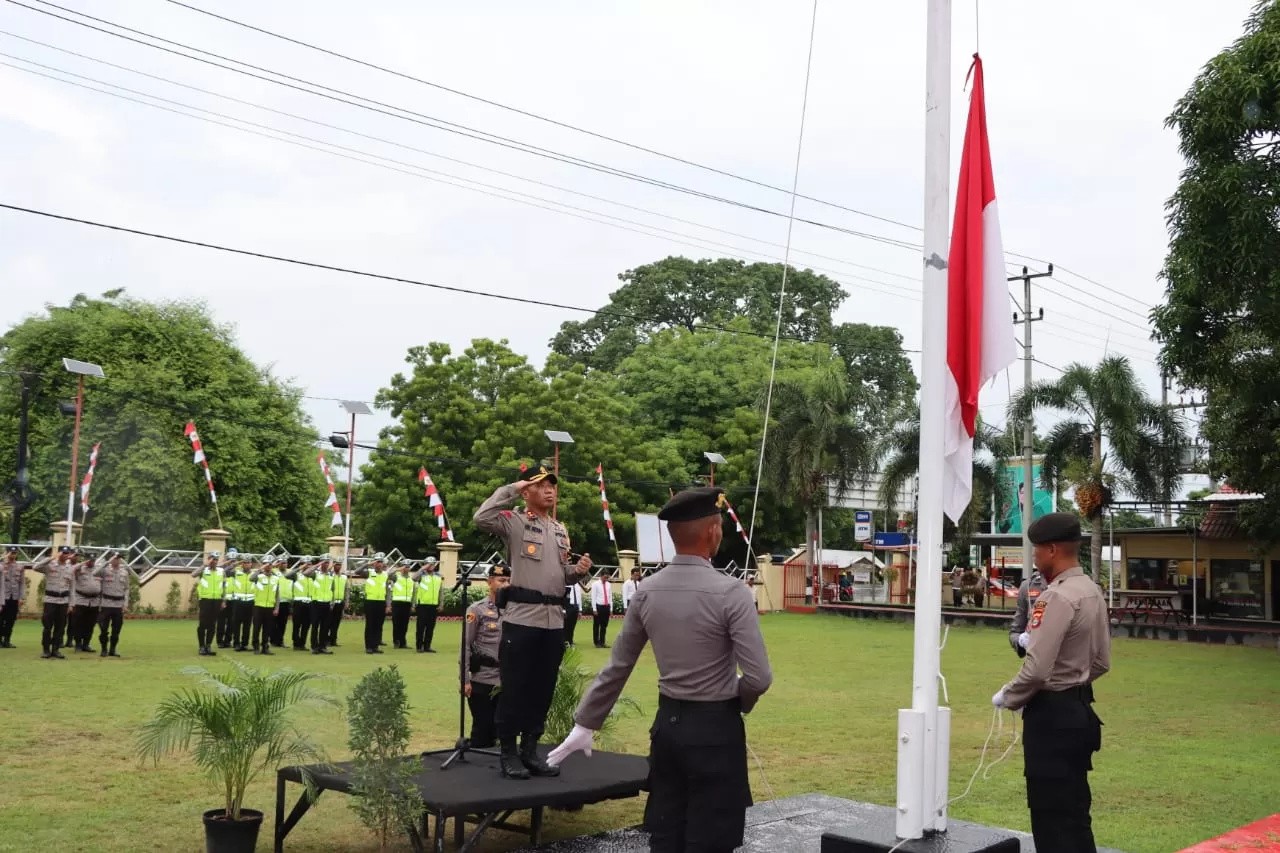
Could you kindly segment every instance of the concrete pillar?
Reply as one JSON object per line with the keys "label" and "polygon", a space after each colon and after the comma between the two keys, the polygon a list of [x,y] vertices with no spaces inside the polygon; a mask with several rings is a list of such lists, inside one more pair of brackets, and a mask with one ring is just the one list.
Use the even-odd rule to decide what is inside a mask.
{"label": "concrete pillar", "polygon": [[619,563],[618,580],[625,581],[630,579],[631,571],[639,566],[639,551],[625,549],[617,551]]}
{"label": "concrete pillar", "polygon": [[784,610],[784,566],[774,564],[770,554],[763,554],[756,557],[758,571],[757,575],[756,594],[758,612],[772,612]]}
{"label": "concrete pillar", "polygon": [[67,534],[67,524],[65,520],[55,521],[50,525],[52,533],[51,539],[52,543],[52,550],[55,555],[60,547],[67,545],[75,547],[79,541],[82,524],[72,521],[70,535]]}
{"label": "concrete pillar", "polygon": [[447,541],[440,541],[437,547],[439,558],[439,573],[441,578],[443,591],[451,590],[457,582],[458,574],[459,554],[463,546],[459,543]]}
{"label": "concrete pillar", "polygon": [[217,551],[224,557],[227,549],[227,544],[231,536],[231,532],[218,528],[214,528],[202,531],[201,535],[203,542],[203,552],[207,560],[211,552]]}
{"label": "concrete pillar", "polygon": [[336,561],[340,564],[343,557],[345,544],[347,540],[345,536],[338,535],[327,537],[325,541],[328,551],[328,557],[332,560]]}

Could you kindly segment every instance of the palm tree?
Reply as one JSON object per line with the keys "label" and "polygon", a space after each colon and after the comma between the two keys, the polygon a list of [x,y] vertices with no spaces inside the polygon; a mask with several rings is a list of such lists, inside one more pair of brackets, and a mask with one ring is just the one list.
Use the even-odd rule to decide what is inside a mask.
{"label": "palm tree", "polygon": [[[1068,416],[1047,434],[1040,478],[1047,489],[1060,482],[1074,486],[1076,502],[1082,515],[1095,522],[1119,488],[1142,500],[1169,501],[1180,479],[1180,452],[1185,442],[1185,431],[1173,412],[1152,400],[1137,379],[1127,358],[1107,355],[1095,368],[1074,362],[1056,380],[1035,382],[1012,398],[1007,409],[1010,423],[1022,423],[1041,410],[1052,410]],[[1093,523],[1091,538],[1091,568],[1095,581],[1100,577],[1103,525]]]}
{"label": "palm tree", "polygon": [[[1005,460],[1016,454],[1016,446],[1010,432],[1000,432],[986,424],[979,418],[974,438],[973,483],[973,498],[955,526],[958,538],[968,540],[976,530],[990,496],[998,491],[1001,485],[1000,472]],[[909,417],[887,433],[877,447],[877,458],[882,460],[881,471],[880,501],[888,514],[893,514],[897,497],[909,481],[917,475],[919,469],[920,417],[918,407]]]}
{"label": "palm tree", "polygon": [[[765,457],[768,479],[780,497],[802,508],[806,517],[806,576],[813,578],[813,544],[816,534],[818,509],[827,503],[829,483],[833,486],[837,497],[844,496],[858,481],[865,481],[874,463],[873,443],[867,431],[854,420],[848,384],[843,370],[831,366],[809,380],[788,380],[777,383],[773,391],[772,422],[769,426]],[[815,600],[820,600],[820,591],[816,590]]]}

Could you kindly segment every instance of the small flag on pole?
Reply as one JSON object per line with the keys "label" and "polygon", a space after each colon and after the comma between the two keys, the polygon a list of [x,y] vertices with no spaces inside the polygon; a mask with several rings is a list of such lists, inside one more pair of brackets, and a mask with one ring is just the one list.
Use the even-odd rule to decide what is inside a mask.
{"label": "small flag on pole", "polygon": [[454,536],[448,524],[442,497],[426,469],[422,467],[419,472],[418,480],[424,485],[424,492],[435,517],[443,539],[453,542]]}
{"label": "small flag on pole", "polygon": [[206,456],[203,449],[201,440],[193,421],[188,421],[183,434],[189,438],[194,452],[194,463],[202,466],[207,482],[212,503],[216,506],[217,502],[217,497]]}
{"label": "small flag on pole", "polygon": [[339,502],[336,496],[335,486],[331,476],[325,455],[322,451],[318,456],[319,465],[327,484],[328,494],[324,507],[332,509],[332,517],[331,526],[342,526],[342,515]]}
{"label": "small flag on pole", "polygon": [[81,498],[82,514],[87,513],[89,509],[88,497],[99,454],[100,442],[93,446],[90,457],[88,469],[82,481],[81,488]]}
{"label": "small flag on pole", "polygon": [[602,469],[602,464],[598,464],[597,469],[598,478],[603,515],[608,534],[609,539],[616,544],[616,539],[611,518]]}
{"label": "small flag on pole", "polygon": [[733,507],[726,498],[725,503],[728,514],[735,524],[736,529],[746,543],[750,546],[750,540]]}
{"label": "small flag on pole", "polygon": [[945,420],[943,483],[943,511],[956,523],[972,498],[973,448],[980,388],[1016,360],[1014,336],[1008,322],[1006,277],[986,122],[982,60],[975,53],[971,73],[974,82],[960,168],[953,228],[948,263],[947,371],[945,391]]}

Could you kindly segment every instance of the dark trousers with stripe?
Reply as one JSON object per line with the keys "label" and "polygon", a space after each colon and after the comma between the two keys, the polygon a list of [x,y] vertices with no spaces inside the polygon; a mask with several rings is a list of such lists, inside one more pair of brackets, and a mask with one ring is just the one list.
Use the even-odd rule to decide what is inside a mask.
{"label": "dark trousers with stripe", "polygon": [[250,633],[254,612],[254,602],[250,600],[239,600],[234,603],[232,622],[231,641],[234,646],[241,649],[249,647]]}
{"label": "dark trousers with stripe", "polygon": [[431,649],[438,612],[438,605],[431,605],[418,603],[416,613],[416,649],[421,650]]}
{"label": "dark trousers with stripe", "polygon": [[96,605],[80,605],[75,608],[75,616],[74,623],[70,638],[75,645],[82,648],[88,648],[92,642],[94,629],[97,624],[100,607]]}
{"label": "dark trousers with stripe", "polygon": [[1092,769],[1091,755],[1101,747],[1101,722],[1092,709],[1093,695],[1091,685],[1060,691],[1039,691],[1024,708],[1024,759],[1028,804],[1036,850],[1040,853],[1091,853],[1096,850],[1091,824],[1091,794],[1087,773]]}
{"label": "dark trousers with stripe", "polygon": [[393,601],[392,606],[393,640],[393,648],[407,648],[407,636],[408,626],[413,608],[412,602],[406,601]]}
{"label": "dark trousers with stripe", "polygon": [[232,619],[235,602],[230,599],[224,599],[225,606],[218,611],[216,625],[216,642],[219,647],[229,647],[232,643]]}
{"label": "dark trousers with stripe", "polygon": [[547,715],[552,699],[564,650],[563,630],[539,628],[504,622],[499,650],[499,665],[502,690],[496,716],[498,734],[505,751],[514,747],[517,736],[535,740],[543,734]]}

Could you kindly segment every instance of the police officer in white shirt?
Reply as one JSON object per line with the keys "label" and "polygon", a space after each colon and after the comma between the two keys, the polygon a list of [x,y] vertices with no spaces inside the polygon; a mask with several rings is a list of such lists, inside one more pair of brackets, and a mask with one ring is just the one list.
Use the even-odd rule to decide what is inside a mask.
{"label": "police officer in white shirt", "polygon": [[590,588],[590,598],[593,609],[593,641],[596,648],[607,649],[606,638],[609,621],[612,610],[612,596],[611,585],[605,576],[601,574],[592,581]]}
{"label": "police officer in white shirt", "polygon": [[622,602],[624,613],[629,609],[632,598],[639,587],[641,576],[641,571],[637,568],[633,568],[630,573],[630,579],[623,584],[622,589]]}
{"label": "police officer in white shirt", "polygon": [[576,648],[574,638],[576,627],[580,617],[582,602],[582,588],[576,581],[566,585],[566,604],[564,608],[564,640],[566,648]]}

